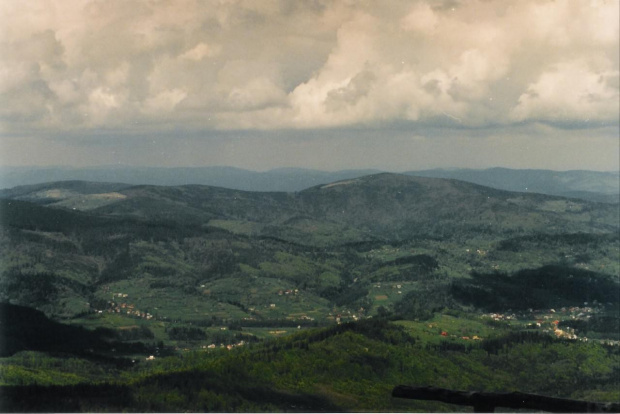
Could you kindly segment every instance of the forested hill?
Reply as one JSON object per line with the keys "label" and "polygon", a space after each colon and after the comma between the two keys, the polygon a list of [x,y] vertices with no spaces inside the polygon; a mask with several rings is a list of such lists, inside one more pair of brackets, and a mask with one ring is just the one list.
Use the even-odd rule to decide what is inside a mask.
{"label": "forested hill", "polygon": [[[273,292],[297,290],[307,296],[281,308],[276,305],[262,319],[280,319],[313,311],[325,316],[332,305],[391,309],[410,291],[426,292],[425,302],[445,303],[417,283],[438,283],[445,293],[452,277],[468,277],[473,270],[485,275],[498,270],[510,272],[556,264],[584,266],[611,276],[619,266],[610,259],[616,257],[618,220],[618,206],[537,194],[513,193],[459,181],[384,173],[316,186],[297,193],[251,192],[196,185],[169,187],[77,182],[61,182],[5,190],[0,210],[3,262],[0,295],[18,304],[32,306],[56,316],[70,316],[94,309],[103,310],[109,289],[130,290],[140,296],[138,309],[159,308],[162,315],[194,319],[206,314],[224,318],[253,317],[253,310],[273,303]],[[406,281],[406,289],[392,296],[380,290],[374,293],[371,283]],[[187,301],[193,312],[177,311],[178,300]]]}
{"label": "forested hill", "polygon": [[439,178],[456,179],[505,190],[512,191],[538,193],[587,199],[593,201],[612,202],[617,203],[619,199],[620,187],[620,172],[607,172],[581,171],[519,170],[504,168],[493,168],[483,170],[461,169],[438,169],[406,172],[403,174]]}
{"label": "forested hill", "polygon": [[[311,215],[326,218],[377,232],[384,237],[437,234],[441,237],[454,237],[463,232],[510,232],[549,231],[554,232],[592,230],[597,229],[607,231],[619,225],[615,215],[618,207],[537,194],[515,193],[491,188],[456,180],[416,177],[385,173],[315,187],[301,192],[298,197]],[[589,221],[586,226],[582,226],[584,218]]]}
{"label": "forested hill", "polygon": [[389,397],[393,385],[419,384],[473,391],[518,391],[601,401],[618,400],[619,345],[618,255],[620,251],[618,205],[521,192],[509,192],[455,180],[382,173],[317,185],[298,192],[252,192],[200,185],[162,186],[64,181],[3,190],[0,199],[0,335],[7,338],[0,348],[0,411],[303,411],[442,411],[450,406],[397,402]]}
{"label": "forested hill", "polygon": [[311,234],[326,226],[332,229],[347,229],[354,233],[351,237],[365,240],[379,238],[399,239],[416,236],[453,236],[472,231],[497,233],[502,232],[527,233],[532,231],[542,232],[608,231],[618,227],[617,206],[536,194],[506,192],[460,181],[383,173],[313,187],[297,193],[267,192],[250,192],[198,185],[167,187],[75,182],[62,182],[4,190],[0,195],[6,198],[28,201],[53,207],[87,211],[94,215],[121,216],[189,223],[206,223],[214,220],[241,221],[254,224],[270,234],[278,234],[289,240],[298,240],[301,233]]}

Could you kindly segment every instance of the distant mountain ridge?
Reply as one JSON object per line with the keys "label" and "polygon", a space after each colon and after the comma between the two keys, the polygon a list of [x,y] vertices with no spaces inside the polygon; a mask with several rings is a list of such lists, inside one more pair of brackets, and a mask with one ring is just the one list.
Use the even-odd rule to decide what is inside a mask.
{"label": "distant mountain ridge", "polygon": [[171,186],[192,184],[213,186],[248,191],[283,191],[287,192],[298,191],[320,184],[372,174],[382,171],[369,169],[359,170],[345,170],[333,172],[295,168],[279,168],[263,172],[253,171],[227,166],[216,166],[212,167],[181,167],[171,168],[149,167],[104,167],[82,168],[66,168],[56,167],[31,169],[23,167],[15,168],[10,167],[0,168],[0,188],[11,188],[17,186],[37,184],[58,181],[78,180],[82,181],[123,183],[135,185],[160,185]]}
{"label": "distant mountain ridge", "polygon": [[[0,197],[68,209],[85,211],[98,215],[172,221],[198,225],[215,220],[234,220],[254,223],[263,227],[262,234],[279,237],[286,228],[289,241],[302,242],[305,237],[314,237],[311,228],[319,228],[327,223],[340,229],[355,229],[357,239],[396,238],[432,234],[442,236],[451,232],[468,232],[475,228],[480,229],[493,228],[497,231],[520,231],[537,228],[550,232],[565,231],[569,226],[573,232],[596,228],[605,232],[617,226],[617,209],[610,205],[593,206],[584,201],[566,199],[558,196],[512,192],[451,179],[415,176],[390,173],[381,173],[314,186],[298,192],[255,192],[200,185],[166,186],[141,185],[131,186],[121,184],[69,181],[18,187],[0,191]],[[597,217],[598,224],[583,222]]]}
{"label": "distant mountain ridge", "polygon": [[565,171],[537,170],[519,170],[503,168],[492,168],[484,170],[476,170],[464,169],[448,170],[438,169],[418,171],[409,171],[402,174],[439,178],[457,179],[489,187],[512,191],[538,193],[586,199],[605,202],[618,202],[618,195],[620,191],[620,172],[600,172],[580,170]]}
{"label": "distant mountain ridge", "polygon": [[[318,185],[365,176],[382,172],[374,169],[344,170],[331,172],[310,169],[290,168],[281,168],[260,172],[231,167],[185,167],[171,168],[149,167],[114,167],[73,168],[51,167],[47,168],[5,167],[0,168],[0,188],[8,188],[59,181],[77,180],[95,182],[174,186],[192,184],[213,186],[248,191],[273,191],[296,192]],[[620,172],[579,171],[521,170],[502,168],[492,168],[483,170],[465,169],[439,169],[403,172],[404,175],[456,179],[503,190],[557,195],[594,201],[615,203],[620,201]]]}

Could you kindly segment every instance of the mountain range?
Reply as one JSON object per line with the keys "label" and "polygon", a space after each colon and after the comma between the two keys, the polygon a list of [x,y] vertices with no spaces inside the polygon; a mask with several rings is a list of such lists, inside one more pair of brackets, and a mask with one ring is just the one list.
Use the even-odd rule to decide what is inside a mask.
{"label": "mountain range", "polygon": [[355,237],[366,239],[384,238],[388,240],[433,234],[457,234],[460,229],[488,228],[492,231],[543,231],[547,232],[609,230],[615,227],[614,213],[618,209],[611,205],[597,205],[574,199],[530,193],[504,191],[452,179],[442,179],[386,173],[381,173],[315,186],[295,193],[275,192],[253,192],[201,185],[161,186],[67,181],[20,187],[0,191],[0,197],[33,202],[47,206],[84,211],[103,216],[127,216],[147,219],[199,224],[219,220],[251,223],[262,232],[273,230],[280,234],[283,228],[298,232],[300,239],[312,237],[311,227],[318,228],[327,224],[358,233]]}
{"label": "mountain range", "polygon": [[[56,181],[77,180],[99,182],[115,182],[131,184],[165,185],[169,186],[193,184],[215,186],[248,191],[279,191],[290,192],[299,191],[314,186],[379,173],[379,170],[346,170],[331,172],[308,169],[290,168],[283,168],[260,172],[231,167],[184,167],[175,168],[114,166],[110,167],[75,168],[59,167],[0,167],[0,189]],[[618,202],[620,198],[620,174],[616,172],[529,170],[520,170],[501,168],[493,168],[484,170],[462,169],[438,169],[403,172],[406,175],[456,179],[503,190],[549,194],[606,202]]]}
{"label": "mountain range", "polygon": [[0,411],[369,411],[446,411],[448,406],[397,403],[388,397],[393,383],[416,383],[472,390],[515,390],[614,402],[618,391],[618,355],[620,218],[619,205],[524,191],[514,192],[458,180],[389,173],[376,173],[313,185],[298,191],[251,191],[195,184],[169,186],[72,180],[41,183],[0,190],[0,394]]}
{"label": "mountain range", "polygon": [[[195,294],[203,287],[214,292],[240,279],[249,286],[253,277],[268,278],[267,292],[279,284],[288,289],[300,288],[313,299],[297,309],[311,312],[314,305],[326,310],[329,300],[346,304],[346,293],[354,287],[372,303],[368,287],[371,280],[380,280],[386,269],[381,263],[391,263],[392,278],[412,278],[423,262],[448,274],[466,276],[471,269],[486,270],[497,268],[520,270],[524,264],[501,248],[502,243],[543,235],[561,240],[564,235],[582,234],[604,241],[619,228],[618,205],[545,195],[504,191],[456,180],[381,173],[315,186],[296,193],[274,192],[252,192],[200,185],[162,186],[67,181],[18,187],[0,191],[2,222],[5,233],[3,270],[14,283],[5,298],[30,297],[24,275],[45,275],[54,291],[69,297],[74,294],[90,303],[113,284],[123,286],[141,284],[142,300],[163,294],[159,286],[171,286]],[[83,305],[72,308],[74,301],[55,301],[43,295],[40,309],[65,315],[84,310]],[[455,243],[476,250],[497,251],[481,260],[463,260],[464,248],[451,252]],[[250,316],[249,308],[257,302],[235,294],[223,296],[242,305],[233,314]],[[393,251],[377,263],[367,262],[377,248],[381,251],[392,245]],[[553,256],[552,262],[536,259],[532,263],[543,265],[556,262],[560,247],[555,247],[542,256]],[[353,273],[359,273],[364,283],[352,283]],[[208,300],[221,304],[223,299],[211,293]],[[355,253],[343,254],[351,246],[358,246]],[[610,258],[601,257],[603,267]],[[257,289],[258,297],[266,293]],[[423,256],[411,255],[418,250]],[[572,252],[578,247],[567,246]],[[412,275],[402,276],[413,269]]]}

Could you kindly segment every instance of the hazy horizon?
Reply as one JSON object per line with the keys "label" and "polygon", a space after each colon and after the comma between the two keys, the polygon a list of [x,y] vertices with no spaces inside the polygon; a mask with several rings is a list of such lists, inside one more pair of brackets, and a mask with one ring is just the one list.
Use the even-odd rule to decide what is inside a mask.
{"label": "hazy horizon", "polygon": [[286,166],[263,169],[256,169],[246,168],[242,166],[226,165],[173,165],[169,166],[147,165],[113,164],[106,164],[81,166],[55,165],[0,165],[0,169],[55,169],[78,170],[116,169],[161,169],[165,170],[182,169],[233,169],[257,173],[264,173],[285,170],[291,170],[323,172],[330,173],[352,171],[373,171],[399,174],[400,173],[420,171],[430,171],[434,170],[443,171],[461,170],[476,171],[484,171],[496,169],[502,169],[518,171],[542,171],[563,172],[584,171],[602,173],[619,173],[620,169],[616,170],[574,169],[525,168],[513,168],[501,166],[495,166],[480,168],[474,167],[470,168],[464,167],[438,167],[419,169],[394,169],[366,168],[362,167],[358,168],[324,169],[305,167]]}

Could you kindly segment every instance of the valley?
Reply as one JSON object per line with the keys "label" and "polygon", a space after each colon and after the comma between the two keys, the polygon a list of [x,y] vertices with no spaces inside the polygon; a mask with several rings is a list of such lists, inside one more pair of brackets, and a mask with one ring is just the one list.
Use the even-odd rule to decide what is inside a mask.
{"label": "valley", "polygon": [[[520,391],[606,402],[619,401],[620,325],[619,302],[620,248],[618,205],[543,194],[506,191],[451,179],[381,173],[317,185],[297,192],[253,192],[200,185],[164,186],[65,181],[12,188],[1,192],[0,297],[2,304],[0,379],[3,411],[451,411],[459,407],[433,402],[391,400],[390,389],[397,384],[429,385],[466,390]],[[44,396],[36,405],[20,404],[35,392]],[[80,396],[64,403],[61,397],[77,390]]]}

